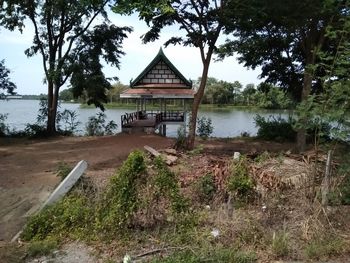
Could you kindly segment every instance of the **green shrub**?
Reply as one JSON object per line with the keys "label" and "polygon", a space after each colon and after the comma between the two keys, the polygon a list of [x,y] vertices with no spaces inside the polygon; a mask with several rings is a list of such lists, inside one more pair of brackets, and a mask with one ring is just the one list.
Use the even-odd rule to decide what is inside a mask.
{"label": "green shrub", "polygon": [[7,118],[8,114],[4,114],[0,113],[0,137],[6,136],[8,134],[9,130],[9,128],[7,124],[6,123]]}
{"label": "green shrub", "polygon": [[156,192],[160,195],[164,197],[169,198],[171,204],[171,208],[174,214],[185,212],[187,212],[188,208],[188,201],[181,195],[180,190],[176,176],[172,171],[170,171],[168,167],[164,161],[160,156],[154,159],[154,164],[156,169],[156,173],[155,182]]}
{"label": "green shrub", "polygon": [[198,117],[197,124],[197,135],[203,139],[206,139],[211,136],[212,133],[214,128],[212,124],[212,120],[208,117],[209,118],[203,117],[199,118]]}
{"label": "green shrub", "polygon": [[45,208],[39,213],[30,218],[22,233],[22,238],[27,241],[32,240],[43,240],[50,236],[60,235],[65,234],[69,236],[80,236],[84,231],[88,231],[86,226],[90,226],[94,216],[94,212],[88,199],[82,195],[70,194],[54,204]]}
{"label": "green shrub", "polygon": [[177,135],[175,143],[175,148],[178,149],[182,149],[186,148],[186,129],[185,125],[180,125],[178,129],[177,130]]}
{"label": "green shrub", "polygon": [[196,188],[195,190],[199,199],[204,201],[205,202],[212,200],[216,191],[216,187],[214,179],[212,174],[210,173],[208,173],[197,181],[195,186]]}
{"label": "green shrub", "polygon": [[140,176],[145,172],[146,168],[142,152],[138,151],[133,151],[115,175],[111,177],[108,187],[98,210],[99,219],[98,217],[97,227],[102,229],[106,233],[110,232],[114,233],[128,227],[132,217],[138,207],[138,192],[137,192]]}
{"label": "green shrub", "polygon": [[271,247],[273,252],[276,257],[282,257],[287,256],[289,252],[289,248],[288,243],[289,245],[289,239],[288,235],[285,231],[281,231],[279,232],[273,234],[273,235]]}
{"label": "green shrub", "polygon": [[228,176],[227,187],[228,191],[232,193],[237,197],[242,200],[247,201],[254,197],[255,192],[254,189],[254,183],[253,179],[249,176],[248,167],[248,165],[246,160],[243,156],[238,162],[234,162],[231,166],[230,168],[231,173],[229,177]]}
{"label": "green shrub", "polygon": [[106,124],[106,116],[103,112],[99,112],[94,116],[89,117],[88,121],[86,125],[86,135],[89,136],[96,136],[113,135],[115,132],[118,126],[114,121],[110,121]]}
{"label": "green shrub", "polygon": [[255,123],[258,128],[257,137],[265,140],[284,141],[295,141],[296,136],[296,132],[293,127],[295,121],[290,115],[287,121],[280,116],[276,117],[272,116],[266,119],[260,115],[256,115],[254,119]]}

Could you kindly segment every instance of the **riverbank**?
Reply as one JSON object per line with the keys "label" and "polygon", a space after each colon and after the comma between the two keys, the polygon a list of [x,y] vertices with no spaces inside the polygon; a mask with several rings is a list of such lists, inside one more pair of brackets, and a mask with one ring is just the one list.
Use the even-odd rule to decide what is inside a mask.
{"label": "riverbank", "polygon": [[[308,189],[303,187],[311,173],[314,158],[319,158],[323,168],[324,153],[320,152],[317,156],[311,150],[302,155],[290,154],[294,144],[269,142],[251,138],[245,139],[212,139],[205,141],[197,140],[195,150],[188,152],[176,152],[177,161],[169,170],[175,173],[181,192],[191,206],[190,210],[179,218],[164,214],[164,210],[171,208],[163,196],[155,197],[157,202],[146,199],[154,192],[147,190],[156,174],[157,164],[152,163],[152,158],[147,158],[147,176],[140,181],[148,187],[138,189],[143,193],[138,196],[148,204],[133,218],[137,223],[131,225],[130,233],[121,239],[117,234],[113,241],[75,242],[73,236],[63,237],[64,241],[59,243],[50,239],[41,243],[24,243],[24,246],[10,245],[6,242],[22,227],[28,217],[47,197],[60,180],[55,174],[62,162],[71,167],[84,158],[89,164],[85,177],[89,178],[98,191],[104,191],[109,179],[121,165],[131,151],[138,149],[142,150],[145,144],[159,150],[173,147],[174,140],[154,135],[134,134],[119,134],[115,136],[97,137],[62,137],[50,139],[31,140],[21,139],[5,139],[0,141],[0,184],[2,188],[0,202],[1,219],[0,226],[0,257],[5,262],[24,262],[22,261],[5,261],[12,256],[22,259],[35,244],[37,253],[48,253],[46,246],[51,244],[56,251],[53,256],[32,260],[27,262],[47,261],[75,263],[77,255],[86,262],[119,262],[126,253],[139,258],[145,262],[202,262],[201,259],[210,259],[214,262],[270,262],[283,259],[303,261],[308,260],[323,260],[330,259],[334,262],[345,262],[349,255],[350,223],[349,206],[332,206],[321,214],[317,202],[308,198]],[[225,185],[234,171],[239,171],[251,179],[240,183],[236,181],[231,187],[244,187],[233,200],[226,199],[227,189]],[[234,164],[231,158],[238,152],[245,156],[242,162]],[[253,185],[250,180],[254,180],[254,195],[252,195]],[[90,239],[83,235],[78,240]],[[99,236],[98,232],[92,235],[95,239]],[[241,193],[250,194],[244,197]],[[80,223],[73,220],[72,224]],[[171,258],[165,261],[166,256]],[[62,212],[58,216],[66,214]],[[91,200],[94,204],[96,199]]]}

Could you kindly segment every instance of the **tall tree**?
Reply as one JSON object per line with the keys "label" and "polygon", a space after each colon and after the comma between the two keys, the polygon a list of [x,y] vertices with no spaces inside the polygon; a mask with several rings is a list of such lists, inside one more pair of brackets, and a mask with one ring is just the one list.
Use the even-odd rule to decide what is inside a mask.
{"label": "tall tree", "polygon": [[[100,58],[118,67],[120,57],[123,53],[121,49],[121,43],[131,29],[127,27],[120,28],[110,24],[107,15],[106,9],[111,0],[88,0],[84,1],[74,0],[30,0],[26,1],[16,0],[0,0],[0,24],[11,30],[18,28],[22,32],[25,22],[30,21],[34,27],[34,34],[33,45],[24,52],[29,57],[39,54],[41,55],[48,95],[48,113],[47,130],[48,134],[54,134],[56,130],[55,121],[57,112],[58,98],[60,89],[70,78],[73,89],[74,95],[78,96],[84,92],[88,97],[88,103],[93,103],[103,110],[103,102],[107,101],[105,90],[111,87],[103,74]],[[92,23],[97,24],[97,17],[100,24],[92,27]]]}
{"label": "tall tree", "polygon": [[[234,39],[226,43],[221,49],[222,54],[231,55],[236,52],[240,55],[239,61],[252,68],[262,66],[262,72],[261,77],[267,77],[266,81],[291,90],[295,98],[305,102],[311,93],[323,92],[321,83],[315,76],[324,74],[324,72],[315,66],[319,62],[317,54],[321,50],[334,50],[334,44],[326,33],[327,27],[332,26],[337,28],[341,27],[343,17],[349,15],[349,0],[288,0],[284,1],[274,0],[265,1],[255,0],[233,0],[229,9],[231,13],[226,21],[226,33],[233,34]],[[300,152],[304,150],[306,140],[304,127],[298,130],[297,146]],[[307,123],[306,119],[301,122]]]}
{"label": "tall tree", "polygon": [[[0,63],[0,90],[4,90],[5,92],[9,94],[13,94],[14,93],[14,89],[16,89],[16,86],[12,81],[11,82],[9,77],[10,71],[5,65],[5,60],[1,60]],[[5,94],[3,94],[0,91],[0,98]]]}
{"label": "tall tree", "polygon": [[152,41],[158,38],[161,31],[164,27],[175,24],[179,25],[179,28],[185,32],[186,36],[179,36],[170,38],[165,44],[166,46],[170,44],[181,44],[185,46],[193,46],[198,48],[203,66],[200,85],[194,97],[194,101],[192,107],[192,112],[187,143],[187,147],[191,149],[194,145],[198,108],[205,90],[210,63],[216,46],[217,40],[223,28],[223,22],[227,1],[223,0],[200,0],[196,1],[192,0],[172,0],[150,1],[140,0],[131,2],[124,0],[119,2],[115,9],[116,12],[129,13],[135,10],[139,12],[139,17],[147,22],[151,28],[143,37],[144,42]]}

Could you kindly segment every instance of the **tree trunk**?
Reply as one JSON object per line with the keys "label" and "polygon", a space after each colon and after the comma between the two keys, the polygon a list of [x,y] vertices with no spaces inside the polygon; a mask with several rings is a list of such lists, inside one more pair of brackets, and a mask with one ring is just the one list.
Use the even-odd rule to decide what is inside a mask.
{"label": "tree trunk", "polygon": [[57,85],[52,82],[49,82],[48,87],[48,111],[47,130],[47,134],[48,136],[52,136],[56,134],[56,120],[58,101],[58,90]]}
{"label": "tree trunk", "polygon": [[203,69],[201,78],[201,82],[198,90],[194,97],[194,101],[193,101],[191,117],[189,125],[189,132],[187,140],[187,148],[191,150],[192,149],[194,148],[195,136],[197,120],[198,110],[201,100],[203,96],[207,80],[209,67],[211,58],[211,54],[208,53],[207,58],[203,63]]}
{"label": "tree trunk", "polygon": [[[307,67],[314,63],[308,63],[307,63],[305,67],[303,83],[303,87],[302,91],[301,102],[303,102],[307,99],[311,92],[312,82],[313,76],[312,71]],[[298,129],[297,134],[297,149],[299,153],[301,153],[305,151],[306,145],[306,127],[305,129],[308,120],[304,118],[299,120],[302,126],[302,128]],[[312,61],[308,60],[311,62],[314,62]]]}

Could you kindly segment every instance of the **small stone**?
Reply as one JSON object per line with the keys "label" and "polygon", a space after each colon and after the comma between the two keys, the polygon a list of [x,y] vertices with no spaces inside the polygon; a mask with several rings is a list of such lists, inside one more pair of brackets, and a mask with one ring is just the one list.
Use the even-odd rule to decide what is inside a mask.
{"label": "small stone", "polygon": [[220,233],[218,229],[214,228],[211,232],[211,234],[214,238],[218,237]]}

